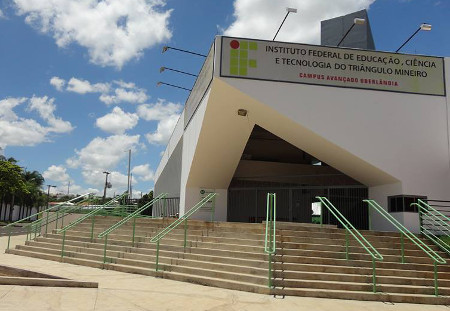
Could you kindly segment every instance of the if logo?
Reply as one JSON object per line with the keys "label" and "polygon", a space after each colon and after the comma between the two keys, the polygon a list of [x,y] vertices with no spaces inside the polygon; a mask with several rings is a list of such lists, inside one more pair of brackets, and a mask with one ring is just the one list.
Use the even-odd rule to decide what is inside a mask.
{"label": "if logo", "polygon": [[230,43],[231,50],[230,51],[230,75],[247,76],[248,68],[257,68],[257,63],[256,59],[249,59],[249,51],[255,51],[259,48],[256,42],[252,42],[240,40],[240,41],[236,40],[232,40]]}

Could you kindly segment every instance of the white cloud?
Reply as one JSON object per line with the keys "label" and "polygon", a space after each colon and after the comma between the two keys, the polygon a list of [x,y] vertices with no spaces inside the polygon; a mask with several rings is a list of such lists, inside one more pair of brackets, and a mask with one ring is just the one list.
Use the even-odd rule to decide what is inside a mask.
{"label": "white cloud", "polygon": [[[107,196],[112,196],[115,191],[117,195],[123,192],[127,189],[128,181],[128,176],[116,171],[111,171],[108,177],[108,182],[111,182],[112,188],[107,188]],[[102,170],[83,170],[82,173],[83,178],[86,183],[95,187],[103,191],[105,183],[105,175]]]}
{"label": "white cloud", "polygon": [[174,115],[179,115],[183,109],[183,105],[178,103],[174,103],[170,102],[166,103],[166,101],[162,99],[158,99],[158,101],[154,104],[145,104],[138,106],[137,111],[138,115],[143,119],[147,121],[155,120],[159,121],[165,119]]}
{"label": "white cloud", "polygon": [[362,9],[367,9],[375,0],[297,0],[234,0],[234,16],[236,20],[224,31],[224,35],[246,37],[271,40],[279,27],[286,13],[285,8],[289,7],[298,8],[298,14],[290,14],[277,37],[277,40],[294,42],[319,44],[320,40],[320,21],[331,18],[347,14]]}
{"label": "white cloud", "polygon": [[92,140],[87,146],[80,150],[76,150],[76,156],[67,160],[67,164],[71,167],[75,168],[81,166],[84,171],[95,170],[103,171],[106,170],[110,170],[116,167],[120,160],[124,159],[128,155],[125,151],[129,149],[136,149],[139,144],[140,135],[131,136],[123,134],[124,135],[115,135],[105,138],[97,137]]}
{"label": "white cloud", "polygon": [[91,62],[103,66],[113,66],[120,68],[128,61],[139,58],[145,49],[170,39],[172,34],[168,27],[171,10],[164,10],[166,0],[110,0],[106,1],[90,0],[77,1],[69,0],[13,0],[19,15],[25,15],[25,22],[42,32],[52,35],[59,47],[66,47],[73,42],[87,48]]}
{"label": "white cloud", "polygon": [[2,10],[0,10],[0,19],[6,19],[6,17]]}
{"label": "white cloud", "polygon": [[110,85],[106,83],[100,83],[92,84],[88,81],[87,80],[83,80],[72,77],[69,81],[67,87],[67,91],[69,91],[81,94],[92,93],[105,93],[109,91],[110,89]]}
{"label": "white cloud", "polygon": [[50,84],[55,87],[58,91],[63,91],[64,85],[65,87],[66,81],[63,79],[55,76],[50,79]]}
{"label": "white cloud", "polygon": [[96,120],[96,125],[101,129],[106,132],[116,134],[123,134],[127,130],[134,128],[137,124],[139,119],[138,115],[134,113],[125,113],[122,109],[118,107],[114,107],[111,113],[105,115],[105,116],[101,117]]}
{"label": "white cloud", "polygon": [[[37,97],[33,96],[31,99],[25,98],[7,98],[0,101],[0,147],[4,148],[7,146],[33,146],[49,140],[50,133],[65,133],[70,132],[73,128],[71,123],[53,115],[56,108],[53,98],[43,97]],[[48,125],[42,125],[34,119],[19,117],[12,109],[28,101],[29,103],[26,112],[37,111],[39,115]]]}
{"label": "white cloud", "polygon": [[138,103],[142,104],[149,98],[146,94],[146,90],[138,87],[134,83],[128,82],[118,81],[114,81],[115,84],[119,86],[119,87],[115,89],[113,94],[107,94],[106,92],[100,96],[100,100],[106,104],[116,104],[124,102],[134,103]]}
{"label": "white cloud", "polygon": [[60,165],[59,166],[53,165],[51,165],[47,170],[43,172],[42,176],[47,180],[51,180],[53,181],[62,183],[70,181],[70,177],[67,173],[66,168]]}
{"label": "white cloud", "polygon": [[152,169],[151,171],[149,164],[143,164],[145,165],[140,165],[133,167],[133,169],[131,171],[133,174],[138,176],[141,181],[152,181],[154,178],[154,173]]}
{"label": "white cloud", "polygon": [[156,144],[161,144],[163,145],[167,143],[175,127],[179,117],[179,115],[172,115],[158,122],[157,128],[155,132],[146,134],[145,136],[147,139],[149,143]]}

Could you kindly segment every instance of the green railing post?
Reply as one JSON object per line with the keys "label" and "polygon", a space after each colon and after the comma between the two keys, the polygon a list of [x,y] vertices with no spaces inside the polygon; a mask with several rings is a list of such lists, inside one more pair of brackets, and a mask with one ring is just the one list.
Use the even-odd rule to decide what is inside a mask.
{"label": "green railing post", "polygon": [[45,230],[45,234],[49,233],[48,232],[48,224],[49,216],[49,212],[47,209],[46,215],[46,219]]}
{"label": "green railing post", "polygon": [[187,244],[187,218],[184,222],[184,251],[185,251]]}
{"label": "green railing post", "polygon": [[268,287],[271,288],[272,286],[272,280],[273,276],[272,269],[272,254],[270,253],[267,255],[269,256],[268,261],[269,261],[268,266],[269,264],[268,269]]}
{"label": "green railing post", "polygon": [[90,239],[91,243],[93,242],[94,234],[95,218],[95,214],[93,217],[92,215],[91,228],[91,234]]}
{"label": "green railing post", "polygon": [[439,295],[438,290],[438,278],[437,267],[437,263],[435,260],[434,265],[434,282],[435,292],[435,296],[438,296]]}
{"label": "green railing post", "polygon": [[211,222],[214,222],[215,216],[215,197],[212,198],[212,202],[211,217]]}
{"label": "green railing post", "polygon": [[421,212],[422,206],[419,204],[417,204],[418,208],[419,220],[419,224],[420,234],[423,235],[423,219],[422,210]]}
{"label": "green railing post", "polygon": [[350,259],[349,258],[349,236],[348,229],[346,229],[345,243],[346,247],[346,260]]}
{"label": "green railing post", "polygon": [[323,205],[321,201],[320,203],[320,225],[322,228],[323,224]]}
{"label": "green railing post", "polygon": [[63,215],[61,219],[61,228],[65,227],[64,226],[64,221],[65,213],[63,213]]}
{"label": "green railing post", "polygon": [[376,293],[376,263],[375,258],[372,257],[373,275],[373,293]]}
{"label": "green railing post", "polygon": [[8,229],[8,239],[7,246],[7,250],[9,250],[11,235],[11,230],[12,230],[10,226]]}
{"label": "green railing post", "polygon": [[63,258],[65,254],[64,250],[65,246],[66,231],[64,231],[63,234],[62,244],[61,253],[61,258]]}
{"label": "green railing post", "polygon": [[405,256],[404,241],[404,235],[402,231],[401,236],[401,262],[404,263],[405,263]]}
{"label": "green railing post", "polygon": [[163,210],[164,210],[166,214],[165,213],[165,217],[168,217],[168,211],[167,207],[166,198],[164,198],[163,206]]}
{"label": "green railing post", "polygon": [[55,229],[58,229],[58,225],[59,215],[59,209],[56,213],[56,218]]}
{"label": "green railing post", "polygon": [[133,219],[133,225],[132,240],[132,247],[134,247],[135,237],[136,220],[136,216],[134,216]]}
{"label": "green railing post", "polygon": [[159,255],[160,243],[159,239],[157,242],[156,253],[155,271],[158,271]]}
{"label": "green railing post", "polygon": [[104,265],[106,262],[107,247],[108,235],[109,234],[105,235],[104,245],[103,260]]}
{"label": "green railing post", "polygon": [[26,241],[30,240],[29,239],[30,232],[31,228],[31,224],[30,226],[27,226],[27,230]]}

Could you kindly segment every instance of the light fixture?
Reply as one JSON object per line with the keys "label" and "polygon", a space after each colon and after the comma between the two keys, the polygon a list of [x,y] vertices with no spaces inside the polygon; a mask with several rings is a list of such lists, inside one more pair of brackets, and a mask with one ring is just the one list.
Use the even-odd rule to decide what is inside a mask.
{"label": "light fixture", "polygon": [[158,87],[162,85],[165,85],[170,86],[176,88],[182,89],[188,91],[193,91],[190,89],[179,86],[167,83],[160,81],[158,82],[157,82],[156,86]]}
{"label": "light fixture", "polygon": [[416,31],[394,52],[397,53],[414,37],[420,30],[427,31],[431,31],[432,29],[432,24],[422,23]]}
{"label": "light fixture", "polygon": [[275,39],[277,36],[279,32],[285,21],[290,13],[297,13],[297,9],[295,8],[291,8],[287,7],[286,10],[287,12],[283,20],[272,41],[275,41]]}
{"label": "light fixture", "polygon": [[207,57],[207,55],[202,54],[194,52],[187,50],[176,48],[168,46],[163,46],[162,53],[164,53],[170,49],[182,52],[199,56],[203,57]]}
{"label": "light fixture", "polygon": [[248,112],[246,109],[239,109],[237,113],[239,116],[243,116],[243,117],[247,116]]}
{"label": "light fixture", "polygon": [[160,73],[165,72],[163,71],[168,70],[172,71],[186,75],[197,77],[197,75],[193,74],[183,71],[171,68],[166,67],[162,66],[164,67],[160,67]]}
{"label": "light fixture", "polygon": [[356,24],[357,25],[364,25],[366,22],[366,20],[362,18],[354,18],[353,23],[351,26],[342,38],[337,45],[338,48],[344,40]]}

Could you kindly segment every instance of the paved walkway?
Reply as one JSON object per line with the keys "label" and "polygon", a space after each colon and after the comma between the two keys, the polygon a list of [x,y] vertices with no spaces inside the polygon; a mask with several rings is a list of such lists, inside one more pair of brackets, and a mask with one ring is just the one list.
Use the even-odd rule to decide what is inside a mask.
{"label": "paved walkway", "polygon": [[[370,311],[450,311],[450,307],[406,304],[395,304],[376,302],[366,302],[326,299],[293,297],[276,297],[203,286],[161,279],[146,276],[129,274],[55,262],[7,254],[2,253],[6,246],[6,240],[3,236],[0,240],[0,264],[40,272],[78,280],[99,282],[99,289],[64,288],[13,286],[0,286],[0,310],[35,311],[45,311],[49,310],[62,311],[117,311],[168,310],[187,311],[191,310],[232,311],[262,310],[267,311],[277,310],[284,311],[297,310]],[[11,240],[12,247],[18,243],[24,244],[25,236],[14,236]]]}

